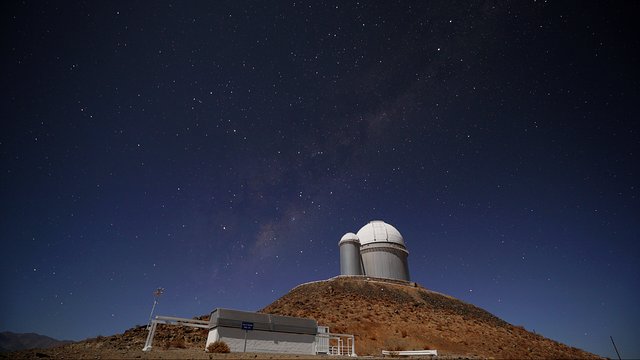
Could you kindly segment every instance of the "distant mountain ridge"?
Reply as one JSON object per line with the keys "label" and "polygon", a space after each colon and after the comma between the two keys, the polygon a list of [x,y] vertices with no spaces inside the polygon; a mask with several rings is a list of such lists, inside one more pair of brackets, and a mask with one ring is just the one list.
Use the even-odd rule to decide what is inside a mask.
{"label": "distant mountain ridge", "polygon": [[34,333],[24,333],[2,332],[0,334],[0,352],[5,352],[29,349],[43,348],[50,348],[72,343],[75,341],[63,340],[59,340],[46,336]]}

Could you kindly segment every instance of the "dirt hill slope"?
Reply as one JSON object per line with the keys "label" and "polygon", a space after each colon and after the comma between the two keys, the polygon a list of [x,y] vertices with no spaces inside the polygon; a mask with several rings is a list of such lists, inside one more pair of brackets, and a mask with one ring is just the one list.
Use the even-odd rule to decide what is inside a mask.
{"label": "dirt hill slope", "polygon": [[593,354],[554,341],[512,325],[477,307],[448,296],[427,290],[415,284],[405,285],[387,281],[354,277],[338,277],[328,280],[300,285],[261,311],[266,313],[314,318],[319,324],[329,326],[331,332],[354,334],[356,339],[356,352],[360,355],[380,355],[382,350],[407,350],[436,349],[441,353],[487,358],[553,358],[558,359],[601,358]]}

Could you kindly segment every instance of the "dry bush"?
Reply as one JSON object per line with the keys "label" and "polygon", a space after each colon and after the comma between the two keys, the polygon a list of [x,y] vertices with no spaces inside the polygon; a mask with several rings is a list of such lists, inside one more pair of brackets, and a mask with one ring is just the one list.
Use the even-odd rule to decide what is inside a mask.
{"label": "dry bush", "polygon": [[224,341],[218,340],[208,345],[207,347],[207,351],[211,353],[230,353],[230,348]]}
{"label": "dry bush", "polygon": [[184,338],[180,337],[181,338],[176,338],[172,339],[169,343],[169,347],[178,348],[182,349],[186,348],[186,346]]}
{"label": "dry bush", "polygon": [[400,341],[399,339],[391,338],[392,339],[387,339],[387,341],[385,341],[386,349],[393,352],[402,351],[406,350],[406,345],[404,341]]}

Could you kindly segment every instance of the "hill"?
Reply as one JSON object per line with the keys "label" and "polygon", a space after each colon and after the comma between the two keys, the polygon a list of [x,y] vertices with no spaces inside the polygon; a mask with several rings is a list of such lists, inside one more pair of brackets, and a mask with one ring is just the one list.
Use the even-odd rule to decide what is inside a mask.
{"label": "hill", "polygon": [[313,318],[320,324],[329,326],[331,332],[354,334],[357,355],[380,355],[381,350],[409,350],[436,349],[443,354],[488,358],[553,358],[557,359],[600,358],[596,355],[557,342],[508,323],[482,309],[449,296],[428,290],[413,283],[408,284],[378,279],[355,277],[337,277],[332,279],[300,285],[261,311],[266,313]]}
{"label": "hill", "polygon": [[[562,344],[508,323],[484,310],[446,295],[430,291],[415,284],[379,279],[356,277],[337,277],[332,279],[299,285],[282,297],[260,311],[275,314],[313,318],[320,324],[329,326],[332,333],[345,333],[355,335],[356,352],[360,355],[372,355],[380,357],[382,349],[391,350],[437,349],[440,359],[477,358],[525,359],[529,358],[580,359],[601,359],[596,355]],[[290,358],[299,360],[318,358],[311,356],[289,356],[262,354],[208,354],[203,351],[208,330],[175,326],[159,325],[154,340],[154,346],[151,352],[141,352],[147,335],[146,326],[136,326],[120,334],[95,338],[46,350],[28,350],[10,353],[0,353],[0,359],[67,358],[106,358],[121,359],[130,358],[153,359],[209,359],[213,358],[234,359],[250,358],[255,359]],[[203,320],[209,319],[206,315],[196,318]]]}
{"label": "hill", "polygon": [[50,348],[67,344],[72,343],[72,341],[62,341],[46,336],[33,333],[24,333],[2,332],[0,334],[0,352],[4,352],[37,348]]}

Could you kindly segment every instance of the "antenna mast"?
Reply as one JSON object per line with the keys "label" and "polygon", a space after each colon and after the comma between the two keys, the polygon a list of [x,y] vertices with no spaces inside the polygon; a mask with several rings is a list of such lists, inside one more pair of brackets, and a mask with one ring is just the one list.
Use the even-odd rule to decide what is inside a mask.
{"label": "antenna mast", "polygon": [[149,330],[151,325],[153,314],[156,306],[158,302],[160,296],[164,293],[165,289],[161,287],[160,287],[153,291],[154,299],[154,300],[149,319],[147,327],[147,330]]}
{"label": "antenna mast", "polygon": [[610,336],[611,341],[618,357],[618,359],[621,359],[620,355],[617,348],[612,336]]}

